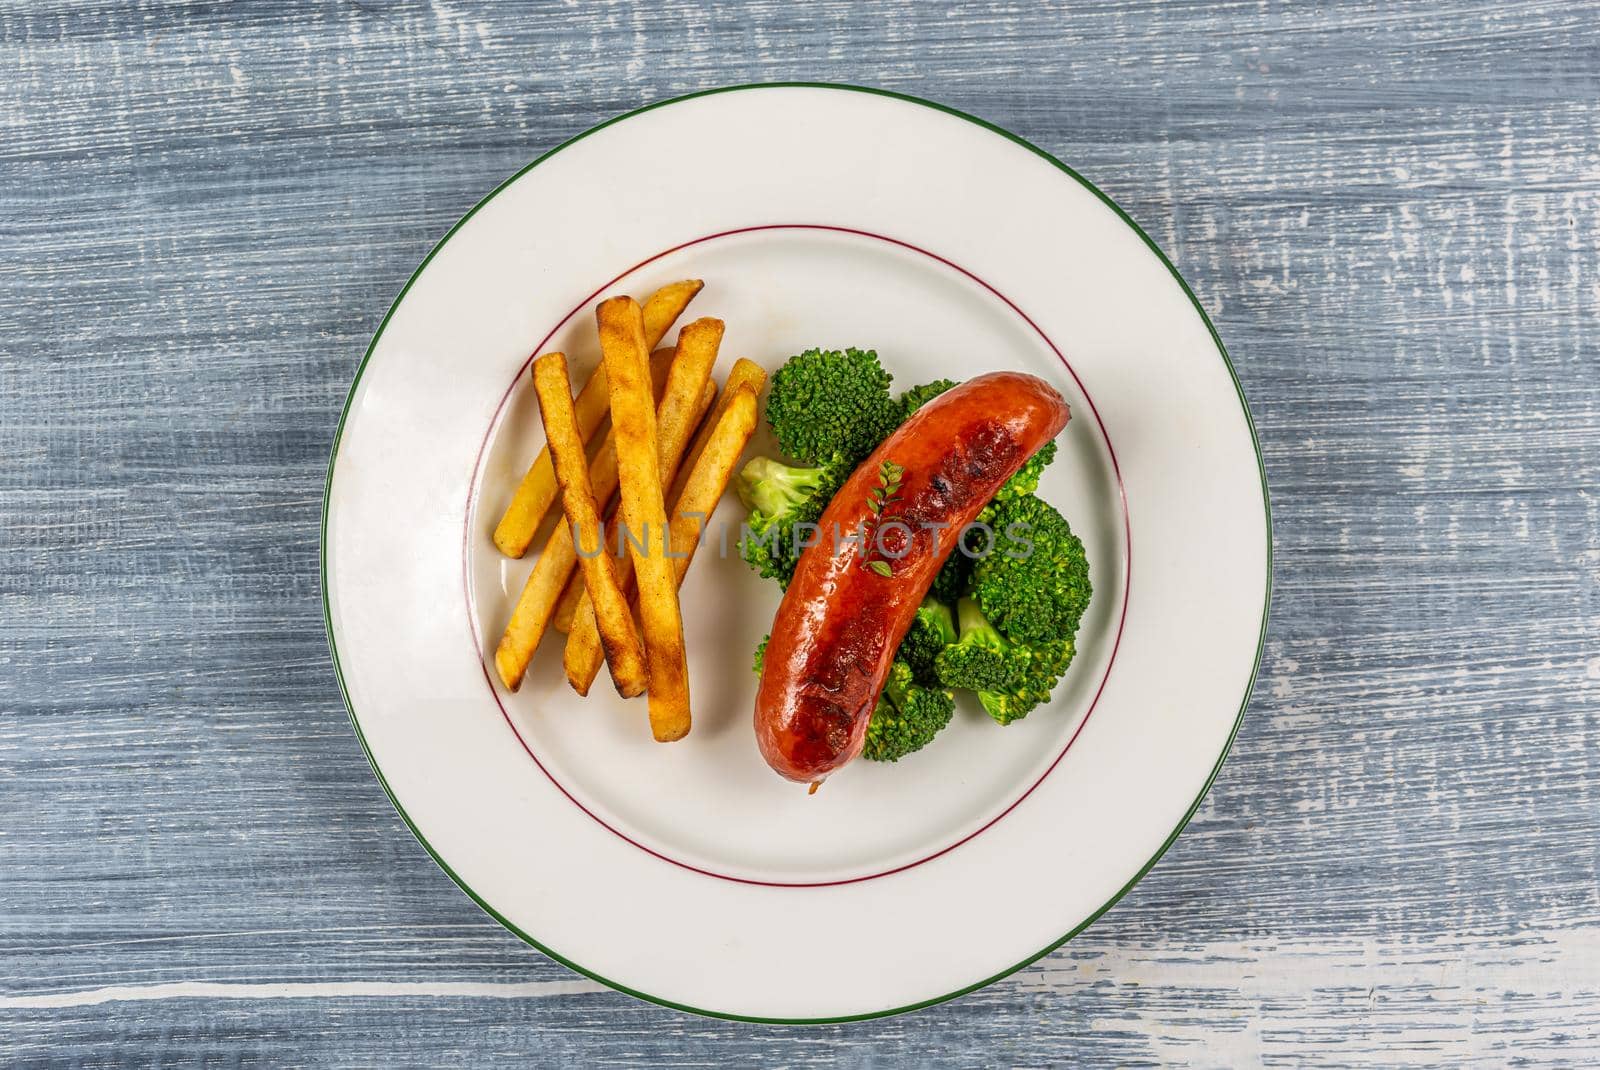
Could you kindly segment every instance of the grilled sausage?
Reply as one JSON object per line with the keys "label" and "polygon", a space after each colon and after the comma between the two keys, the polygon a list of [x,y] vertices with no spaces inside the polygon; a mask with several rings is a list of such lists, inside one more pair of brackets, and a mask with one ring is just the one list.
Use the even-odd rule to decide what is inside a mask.
{"label": "grilled sausage", "polygon": [[[895,651],[909,629],[917,609],[962,531],[1031,455],[1061,431],[1069,417],[1068,406],[1057,391],[1036,376],[1001,371],[974,378],[925,404],[873,452],[842,486],[820,518],[818,538],[802,555],[774,620],[755,705],[755,730],[760,751],[774,770],[790,780],[815,783],[859,754],[870,717],[888,676]],[[881,515],[873,513],[872,497],[886,463],[901,468],[899,493]]]}

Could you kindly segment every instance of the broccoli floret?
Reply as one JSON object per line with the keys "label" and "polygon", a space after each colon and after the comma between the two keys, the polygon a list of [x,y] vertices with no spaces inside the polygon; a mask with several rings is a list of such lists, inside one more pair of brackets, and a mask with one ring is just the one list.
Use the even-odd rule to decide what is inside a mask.
{"label": "broccoli floret", "polygon": [[831,466],[812,468],[788,466],[770,458],[757,457],[746,464],[739,473],[738,494],[750,512],[746,521],[750,534],[740,541],[740,556],[762,576],[773,578],[787,586],[804,545],[814,540],[814,534],[798,525],[815,524],[843,479],[844,470]]}
{"label": "broccoli floret", "polygon": [[903,418],[908,417],[929,401],[957,385],[956,381],[948,379],[939,379],[907,390],[899,397],[903,412]]}
{"label": "broccoli floret", "polygon": [[1015,644],[1012,651],[1020,658],[1019,673],[1009,688],[1002,690],[979,690],[978,697],[980,703],[993,719],[1003,725],[1023,718],[1035,707],[1049,700],[1051,693],[1073,658],[1076,650],[1072,639],[1063,639],[1029,645]]}
{"label": "broccoli floret", "polygon": [[896,658],[906,663],[912,669],[914,681],[925,686],[934,686],[938,681],[935,664],[938,655],[950,644],[956,641],[955,619],[949,606],[929,596],[919,607],[911,626],[896,653]]}
{"label": "broccoli floret", "polygon": [[945,648],[936,659],[937,679],[946,687],[1002,692],[1011,688],[1020,680],[1029,658],[1026,648],[1010,642],[987,620],[977,602],[971,598],[962,598],[956,607],[961,635],[958,642]]}
{"label": "broccoli floret", "polygon": [[773,376],[765,413],[783,453],[807,464],[854,469],[901,421],[904,409],[888,392],[892,378],[882,367],[875,352],[851,348],[842,352],[812,349],[790,358]]}
{"label": "broccoli floret", "polygon": [[758,645],[754,653],[753,664],[753,669],[757,676],[763,675],[764,669],[764,657],[766,649],[770,640],[770,633],[765,635]]}
{"label": "broccoli floret", "polygon": [[1044,468],[1050,464],[1056,456],[1057,444],[1052,439],[1034,453],[1024,465],[1004,483],[994,497],[993,501],[1006,501],[1033,494],[1037,490]]}
{"label": "broccoli floret", "polygon": [[[962,639],[939,659],[940,680],[947,686],[973,688],[986,712],[1001,725],[1021,719],[1048,698],[1075,655],[1074,636],[1092,592],[1083,546],[1058,511],[1030,493],[992,501],[979,518],[994,531],[993,544],[972,568],[972,597],[957,604]],[[966,649],[970,640],[978,649]]]}
{"label": "broccoli floret", "polygon": [[985,615],[1010,641],[1030,643],[1057,641],[1074,636],[1093,592],[1083,544],[1071,531],[1066,519],[1052,506],[1031,494],[1014,499],[994,502],[984,510],[983,519],[996,533],[991,553],[974,563],[972,593]]}
{"label": "broccoli floret", "polygon": [[951,692],[940,688],[922,687],[915,682],[912,667],[898,659],[893,663],[889,679],[869,722],[862,754],[867,760],[893,762],[922,748],[950,723],[954,711],[954,700]]}

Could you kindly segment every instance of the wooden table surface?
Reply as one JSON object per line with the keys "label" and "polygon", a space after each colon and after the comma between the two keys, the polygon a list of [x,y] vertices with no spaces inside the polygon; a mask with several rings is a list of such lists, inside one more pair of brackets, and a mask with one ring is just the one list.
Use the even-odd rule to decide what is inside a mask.
{"label": "wooden table surface", "polygon": [[[1592,1064],[1600,1060],[1600,14],[1596,3],[1208,4],[1018,2],[493,5],[464,3],[140,4],[54,0],[0,11],[0,890],[0,1064],[635,1065]],[[849,80],[931,97],[1008,127],[1070,163],[1120,202],[1174,258],[1228,342],[1259,426],[1276,510],[1276,594],[1261,680],[1232,757],[1194,823],[1148,878],[1086,934],[1010,979],[952,1003],[893,1020],[799,1029],[699,1020],[610,992],[525,947],[477,909],[424,854],[386,800],[353,738],[329,662],[318,593],[318,516],[331,433],[358,359],[389,302],[434,241],[495,183],[541,152],[621,110],[715,84],[779,79]]]}

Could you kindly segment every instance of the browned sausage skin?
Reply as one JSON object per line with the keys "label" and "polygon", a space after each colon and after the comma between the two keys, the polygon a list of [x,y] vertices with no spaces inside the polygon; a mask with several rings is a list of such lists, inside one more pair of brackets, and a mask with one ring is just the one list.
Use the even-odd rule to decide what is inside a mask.
{"label": "browned sausage skin", "polygon": [[[1002,371],[974,378],[925,404],[874,451],[848,479],[821,516],[816,542],[802,554],[774,620],[755,706],[755,732],[761,752],[773,769],[791,781],[816,782],[855,757],[862,748],[868,723],[898,647],[961,529],[972,522],[1002,484],[1066,425],[1070,410],[1058,392],[1038,377]],[[902,469],[900,493],[889,511],[905,526],[879,522],[877,538],[870,502],[885,461]]]}

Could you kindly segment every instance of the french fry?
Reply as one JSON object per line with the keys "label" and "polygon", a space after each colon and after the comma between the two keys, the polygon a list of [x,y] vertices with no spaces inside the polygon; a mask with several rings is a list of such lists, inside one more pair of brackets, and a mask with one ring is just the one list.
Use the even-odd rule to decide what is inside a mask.
{"label": "french fry", "polygon": [[[494,544],[507,556],[518,559],[526,553],[557,493],[557,485],[547,446],[539,454],[527,471],[493,534]],[[653,349],[666,335],[677,318],[703,287],[702,280],[684,280],[661,288],[646,300],[643,312],[647,347]],[[603,361],[591,374],[573,402],[581,441],[588,443],[609,411],[609,391]]]}
{"label": "french fry", "polygon": [[[606,659],[620,692],[636,694],[646,686],[648,670],[643,646],[615,574],[613,558],[603,552],[604,534],[572,401],[565,357],[558,353],[542,355],[534,364],[534,382],[564,509],[578,550],[589,544],[596,552],[578,554],[595,605]],[[637,375],[648,390],[646,365],[641,349]]]}
{"label": "french fry", "polygon": [[680,498],[689,475],[704,449],[731,400],[743,386],[748,385],[758,397],[766,384],[767,374],[762,367],[745,358],[739,358],[733,365],[716,406],[702,424],[699,433],[680,466],[668,497],[669,503],[674,503]]}
{"label": "french fry", "polygon": [[[516,691],[520,686],[532,657],[548,627],[551,616],[567,577],[577,560],[570,526],[562,524],[555,528],[523,588],[495,652],[495,662],[498,675],[507,690]],[[591,483],[596,483],[591,470]]]}
{"label": "french fry", "polygon": [[[518,690],[533,655],[547,630],[565,583],[576,571],[577,557],[570,524],[556,524],[526,582],[496,652],[496,666],[502,681],[509,690]],[[609,432],[588,467],[589,477],[597,501],[608,500],[616,490],[618,477],[613,433]],[[658,369],[663,383],[674,350],[666,349],[652,354],[652,375]]]}
{"label": "french fry", "polygon": [[694,465],[688,472],[683,491],[676,500],[669,529],[669,544],[675,572],[675,582],[681,586],[711,515],[721,499],[756,426],[757,391],[746,381],[734,393]]}
{"label": "french fry", "polygon": [[[572,631],[577,610],[585,590],[582,569],[575,569],[568,577],[565,585],[561,592],[552,616],[552,626],[559,632],[566,634]],[[604,527],[606,531],[612,530],[614,511],[608,511],[604,520]],[[614,548],[608,540],[606,552],[611,554]],[[625,559],[618,556],[617,561]]]}
{"label": "french fry", "polygon": [[[681,614],[670,560],[665,555],[667,520],[660,475],[656,414],[650,400],[642,310],[635,301],[626,297],[607,300],[596,310],[600,344],[609,384],[621,491],[620,515],[627,528],[642,540],[643,546],[629,542],[640,592],[640,621],[649,676],[648,705],[652,733],[658,742],[681,739],[690,729],[690,706]],[[610,592],[590,591],[603,640],[608,631],[607,608],[601,596]],[[687,333],[681,336],[676,364],[685,361],[686,352],[692,349]],[[663,409],[674,394],[671,372]],[[659,549],[651,550],[650,532],[656,532]],[[688,396],[697,398],[704,378]],[[720,343],[721,323],[714,325]],[[615,671],[616,666],[608,655],[608,665]]]}
{"label": "french fry", "polygon": [[[675,500],[669,533],[676,585],[681,586],[705,527],[725,491],[756,426],[757,392],[747,380],[734,391],[723,391],[728,404],[718,406],[722,414],[706,435],[700,455],[686,473],[683,492]],[[569,681],[580,694],[585,694],[599,671],[603,657],[597,640],[575,653],[574,642],[578,634],[576,628],[567,645],[565,665]]]}
{"label": "french fry", "polygon": [[644,303],[641,310],[646,352],[654,350],[667,335],[673,325],[694,297],[703,289],[704,283],[698,279],[690,279],[669,284],[653,293]]}
{"label": "french fry", "polygon": [[[564,654],[564,663],[567,667],[569,684],[582,696],[586,696],[597,672],[602,655],[599,635],[592,602],[586,597],[583,585],[577,587],[579,596]],[[625,547],[608,546],[607,550],[622,549],[617,558],[617,576],[625,594],[632,595],[634,588],[633,562]],[[705,415],[717,393],[715,382],[707,380],[690,426],[697,424]],[[675,457],[663,458],[662,478],[663,482],[676,474],[682,453],[680,449]],[[667,436],[664,430],[659,439],[663,452],[669,449]],[[581,667],[583,673],[579,687],[579,677],[574,675],[574,667]],[[608,522],[607,531],[613,530]]]}
{"label": "french fry", "polygon": [[[720,320],[706,318],[687,325],[680,333],[675,358],[667,374],[668,381],[657,410],[658,467],[663,485],[671,480],[696,425],[703,415],[716,389],[710,378],[710,371],[716,360],[724,327]],[[599,636],[591,603],[583,598],[580,590],[564,661],[570,656],[576,664],[587,666],[590,655],[598,652]],[[699,399],[700,405],[691,413],[683,404],[690,388],[696,382],[700,383],[706,396]],[[623,551],[617,572],[625,590],[632,577],[631,561]],[[590,673],[578,693],[585,695],[594,678]]]}
{"label": "french fry", "polygon": [[[570,573],[555,608],[552,623],[556,630],[564,634],[570,632],[573,619],[585,587],[582,569],[573,568]],[[651,352],[651,373],[654,396],[658,403],[662,397],[668,371],[675,353],[675,347],[663,347]],[[610,531],[615,517],[616,510],[614,501],[605,510],[605,530]],[[608,540],[607,551],[620,562],[628,562],[626,552],[614,554],[613,540]],[[603,444],[603,450],[612,448],[612,439],[608,437]]]}

